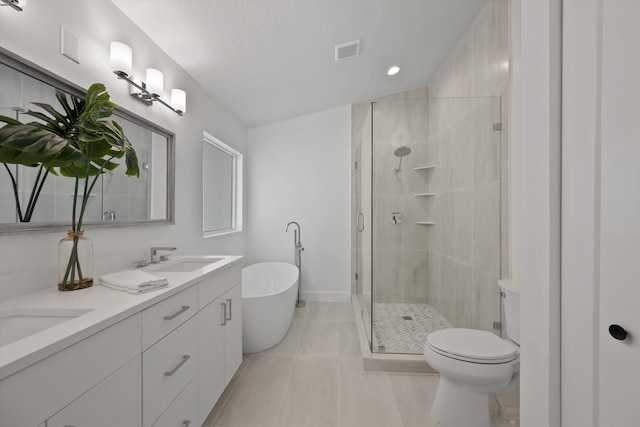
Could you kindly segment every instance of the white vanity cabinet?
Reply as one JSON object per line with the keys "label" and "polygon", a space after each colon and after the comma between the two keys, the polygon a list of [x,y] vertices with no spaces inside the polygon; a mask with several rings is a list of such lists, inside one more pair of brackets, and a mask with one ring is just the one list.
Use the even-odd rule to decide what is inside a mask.
{"label": "white vanity cabinet", "polygon": [[238,257],[218,270],[191,277],[177,285],[172,295],[162,298],[160,292],[152,305],[148,302],[137,310],[133,300],[126,318],[119,311],[122,320],[115,322],[114,317],[104,317],[110,323],[101,330],[65,345],[62,341],[55,343],[60,350],[0,380],[0,427],[200,427],[242,362],[242,335],[241,264]]}
{"label": "white vanity cabinet", "polygon": [[198,314],[198,343],[199,405],[200,423],[203,423],[242,362],[242,321],[241,282],[241,271],[239,266],[228,269],[219,275],[200,283],[200,304],[203,305]]}
{"label": "white vanity cabinet", "polygon": [[141,360],[140,355],[91,389],[46,422],[46,427],[136,427],[140,425],[141,411],[141,391],[139,378],[141,373]]}
{"label": "white vanity cabinet", "polygon": [[[99,397],[93,397],[89,394],[95,386],[95,395],[100,396],[106,390],[111,390],[113,386],[112,380],[119,381],[121,377],[110,377],[119,369],[140,356],[141,347],[140,336],[140,315],[136,314],[109,327],[36,363],[9,376],[0,381],[0,426],[14,427],[32,427],[41,425],[45,420],[55,421],[59,411],[64,410],[77,399],[82,397],[87,405],[100,405]],[[135,387],[139,382],[139,374],[133,383],[134,391],[125,398],[134,400],[139,405],[139,393],[136,397]],[[112,425],[139,426],[139,417],[132,413],[132,419],[126,423]],[[74,409],[69,406],[68,415],[72,416],[83,417]],[[62,425],[95,427],[96,423],[86,424],[67,424]],[[47,421],[47,427],[54,425]],[[107,411],[108,416],[115,415]]]}
{"label": "white vanity cabinet", "polygon": [[142,311],[142,338],[143,348],[148,346],[142,355],[143,366],[142,375],[143,401],[142,406],[143,410],[142,423],[143,427],[151,427],[194,377],[197,371],[197,325],[193,316],[197,313],[198,301],[198,286],[193,286]]}

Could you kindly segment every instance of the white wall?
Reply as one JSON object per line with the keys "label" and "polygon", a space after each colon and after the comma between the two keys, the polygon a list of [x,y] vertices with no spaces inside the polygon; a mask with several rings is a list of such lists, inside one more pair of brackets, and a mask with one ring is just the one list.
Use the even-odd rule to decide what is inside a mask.
{"label": "white wall", "polygon": [[248,133],[246,164],[247,174],[247,264],[265,261],[293,262],[293,226],[285,234],[285,229],[290,220],[300,223],[305,250],[302,254],[302,298],[309,300],[350,300],[350,158],[351,110],[350,105],[330,110],[252,129]]}
{"label": "white wall", "polygon": [[[150,39],[109,1],[103,0],[82,1],[76,0],[30,0],[23,12],[19,13],[7,7],[0,8],[0,46],[84,88],[95,82],[104,82],[114,102],[131,111],[176,133],[176,225],[147,226],[123,229],[91,230],[85,233],[94,240],[95,264],[94,274],[98,275],[108,270],[128,268],[134,260],[149,258],[149,246],[176,245],[180,254],[242,254],[244,250],[244,232],[210,239],[202,239],[202,159],[202,132],[205,130],[241,152],[246,150],[246,130],[240,122],[204,93],[198,85]],[[55,264],[57,241],[65,235],[61,232],[0,236],[0,299],[38,289],[56,286]],[[164,72],[166,94],[175,86],[187,91],[187,113],[181,117],[160,105],[148,107],[128,96],[128,85],[117,79],[110,70],[109,55],[110,41],[122,41],[131,46],[134,52],[133,62],[134,74],[142,75],[147,67],[156,67]],[[64,26],[80,39],[80,65],[60,54],[60,26]]]}
{"label": "white wall", "polygon": [[561,2],[521,0],[512,2],[512,56],[511,61],[513,74],[512,113],[512,176],[513,180],[512,223],[513,228],[512,279],[521,286],[521,427],[560,427],[560,189],[561,91]]}

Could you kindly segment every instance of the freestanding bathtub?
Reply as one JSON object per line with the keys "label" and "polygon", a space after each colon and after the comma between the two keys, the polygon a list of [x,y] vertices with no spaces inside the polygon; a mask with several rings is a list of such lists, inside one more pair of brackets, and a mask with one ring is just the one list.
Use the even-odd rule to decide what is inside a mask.
{"label": "freestanding bathtub", "polygon": [[298,281],[298,269],[295,265],[281,262],[265,262],[251,265],[242,269],[243,339],[243,353],[257,353],[273,347],[281,341],[287,332],[292,322],[296,301]]}

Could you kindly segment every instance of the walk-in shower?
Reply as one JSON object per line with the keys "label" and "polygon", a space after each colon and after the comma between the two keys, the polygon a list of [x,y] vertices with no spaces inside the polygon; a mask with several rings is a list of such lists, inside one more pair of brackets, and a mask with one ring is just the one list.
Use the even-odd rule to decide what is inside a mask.
{"label": "walk-in shower", "polygon": [[498,280],[500,276],[502,195],[505,184],[502,174],[501,131],[501,97],[467,98],[403,98],[397,96],[361,106],[363,112],[354,130],[353,243],[354,297],[359,300],[360,314],[372,352],[421,354],[427,335],[432,331],[453,326],[482,329],[499,333],[500,319]]}

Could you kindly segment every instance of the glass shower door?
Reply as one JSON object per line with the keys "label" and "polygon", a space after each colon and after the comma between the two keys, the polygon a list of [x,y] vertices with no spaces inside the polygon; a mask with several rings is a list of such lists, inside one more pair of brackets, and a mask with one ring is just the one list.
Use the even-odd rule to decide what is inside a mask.
{"label": "glass shower door", "polygon": [[356,187],[355,202],[356,206],[355,237],[356,248],[355,252],[356,266],[355,278],[356,286],[356,293],[361,309],[360,315],[371,347],[372,340],[372,315],[371,311],[372,295],[372,171],[371,108],[364,123],[361,139],[356,148],[355,175]]}

